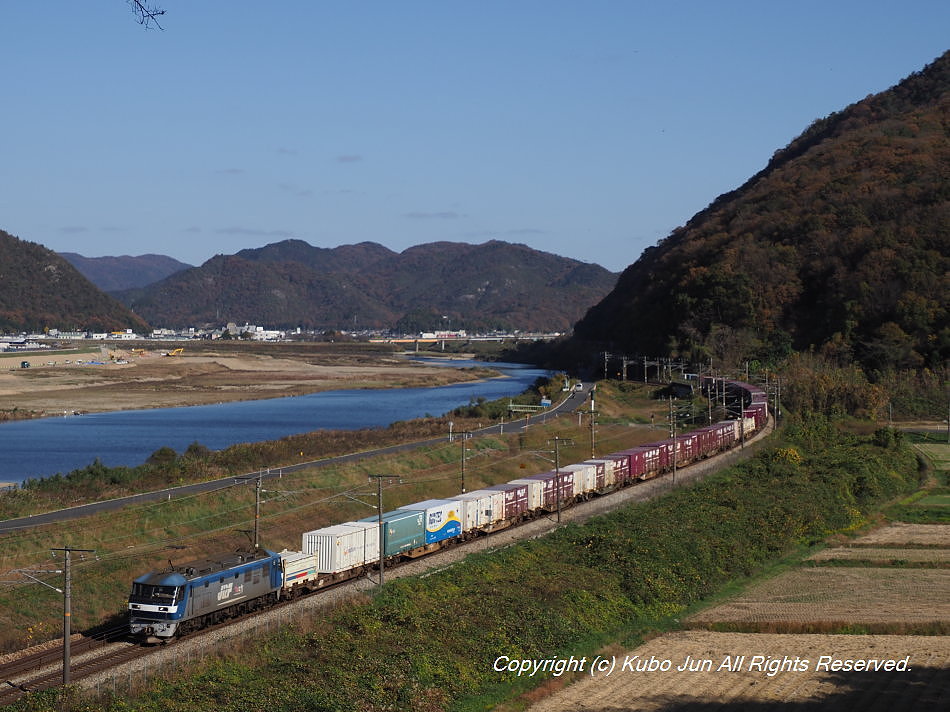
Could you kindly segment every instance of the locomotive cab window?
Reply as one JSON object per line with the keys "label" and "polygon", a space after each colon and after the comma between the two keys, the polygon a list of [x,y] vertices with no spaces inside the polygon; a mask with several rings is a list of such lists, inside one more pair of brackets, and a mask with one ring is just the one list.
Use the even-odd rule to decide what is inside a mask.
{"label": "locomotive cab window", "polygon": [[173,586],[162,586],[138,583],[133,583],[130,599],[136,602],[153,603],[160,603],[164,605],[174,604],[178,600],[180,593],[180,589]]}

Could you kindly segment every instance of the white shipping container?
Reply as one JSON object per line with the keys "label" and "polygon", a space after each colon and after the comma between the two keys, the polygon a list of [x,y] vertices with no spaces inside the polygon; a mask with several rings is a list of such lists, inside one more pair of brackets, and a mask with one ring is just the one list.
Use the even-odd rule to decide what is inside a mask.
{"label": "white shipping container", "polygon": [[292,552],[285,550],[280,553],[284,577],[283,587],[287,588],[296,584],[303,583],[317,576],[318,570],[318,557],[314,553]]}
{"label": "white shipping container", "polygon": [[740,438],[740,431],[741,429],[739,420],[734,420],[730,421],[733,425],[733,441],[738,442]]}
{"label": "white shipping container", "polygon": [[573,479],[574,485],[573,495],[576,496],[583,494],[592,492],[596,490],[596,467],[592,465],[577,464],[560,467],[560,471],[562,475],[569,472],[575,474]]}
{"label": "white shipping container", "polygon": [[610,487],[617,483],[618,479],[616,472],[618,461],[614,459],[602,459],[598,458],[587,461],[587,462],[596,464],[599,463],[604,463],[605,472],[604,487]]}
{"label": "white shipping container", "polygon": [[544,483],[542,480],[521,479],[511,480],[510,484],[515,484],[528,485],[528,510],[532,511],[541,509],[543,505]]}
{"label": "white shipping container", "polygon": [[[378,560],[378,539],[374,528],[372,537],[368,536],[369,528],[362,526],[353,526],[342,524],[303,533],[303,552],[315,554],[318,560],[317,567],[319,572],[333,574],[361,566],[365,563]],[[370,539],[377,542],[375,558],[367,559],[367,547]]]}
{"label": "white shipping container", "polygon": [[379,556],[379,529],[377,520],[370,523],[359,521],[346,522],[339,526],[349,527],[358,530],[362,533],[363,552],[363,557],[364,563],[369,564],[378,562]]}
{"label": "white shipping container", "polygon": [[740,432],[743,438],[750,438],[755,430],[755,421],[754,417],[744,417],[741,419]]}
{"label": "white shipping container", "polygon": [[468,508],[473,502],[477,502],[479,507],[477,516],[478,520],[477,528],[483,528],[492,525],[504,519],[505,505],[505,492],[499,491],[482,489],[456,496],[457,499],[465,502]]}
{"label": "white shipping container", "polygon": [[461,494],[453,498],[459,503],[463,534],[478,529],[482,524],[482,520],[487,521],[491,511],[491,497],[489,493],[481,493],[477,492]]}

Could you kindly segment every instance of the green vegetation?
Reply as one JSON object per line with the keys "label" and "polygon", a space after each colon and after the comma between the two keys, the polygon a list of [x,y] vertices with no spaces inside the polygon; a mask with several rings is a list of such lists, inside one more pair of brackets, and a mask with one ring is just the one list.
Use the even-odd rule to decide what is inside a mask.
{"label": "green vegetation", "polygon": [[[73,582],[73,619],[76,630],[93,627],[121,612],[129,581],[144,571],[164,567],[170,558],[179,562],[248,545],[254,510],[254,488],[245,486],[189,497],[124,508],[120,511],[72,522],[9,533],[0,537],[0,571],[21,568],[46,570],[60,568],[48,559],[50,549],[68,544],[96,549],[98,560],[78,565]],[[386,508],[459,492],[460,483],[461,440],[452,443],[442,442],[394,455],[366,457],[354,462],[294,471],[269,484],[270,493],[262,512],[263,545],[274,550],[300,548],[300,532],[366,516],[371,512],[356,500],[367,491],[367,474],[385,472],[401,476],[404,483],[385,491]],[[2,498],[5,510],[47,510],[84,501],[153,488],[137,478],[153,476],[152,483],[173,480],[183,471],[201,479],[198,465],[181,460],[220,455],[193,444],[180,456],[162,448],[153,455],[154,462],[138,468],[108,468],[96,463],[40,490],[15,490]],[[549,464],[537,456],[554,436],[571,439],[577,444],[561,448],[564,461],[579,461],[590,455],[586,434],[573,418],[560,418],[521,434],[474,438],[466,441],[466,485],[471,490],[547,469]],[[426,420],[363,432],[316,433],[299,440],[248,444],[234,453],[220,452],[222,458],[254,456],[274,470],[276,461],[267,459],[281,452],[299,460],[298,443],[317,449],[363,450],[420,438],[420,432],[443,437],[449,432],[445,419]],[[8,586],[0,588],[0,650],[7,651],[56,636],[58,612],[55,593],[41,587]],[[620,426],[599,427],[597,437],[599,452],[617,451],[651,439],[647,431]],[[473,427],[474,422],[454,417],[456,432]]]}
{"label": "green vegetation", "polygon": [[888,516],[893,519],[916,524],[950,524],[950,487],[933,487],[919,492],[891,507],[887,511]]}
{"label": "green vegetation", "polygon": [[43,246],[22,240],[0,229],[0,262],[4,267],[4,275],[0,289],[0,332],[41,331],[45,328],[75,328],[99,331],[132,328],[140,332],[148,328],[145,321],[93,286],[66,260]]}
{"label": "green vegetation", "polygon": [[[792,422],[784,442],[740,466],[646,504],[629,507],[579,526],[569,525],[544,538],[490,554],[475,555],[446,570],[423,577],[391,582],[372,600],[355,601],[323,617],[297,623],[233,655],[207,661],[190,677],[156,683],[134,701],[73,701],[73,709],[175,710],[211,707],[221,700],[251,708],[334,710],[381,709],[483,709],[522,692],[528,683],[512,674],[491,669],[498,655],[539,659],[556,655],[590,655],[610,640],[630,641],[673,622],[687,607],[730,582],[752,575],[790,550],[819,541],[834,531],[852,531],[866,522],[874,507],[917,486],[919,473],[914,455],[903,443],[841,433],[825,418]],[[41,700],[32,709],[48,709]]]}
{"label": "green vegetation", "polygon": [[184,326],[232,318],[235,313],[254,323],[293,328],[362,330],[367,329],[390,329],[409,334],[463,329],[469,331],[564,331],[612,287],[616,276],[602,267],[495,240],[479,245],[443,242],[419,245],[398,254],[378,244],[367,242],[328,249],[315,247],[300,240],[284,240],[261,248],[243,250],[234,255],[217,255],[198,267],[172,275],[160,283],[122,293],[122,302],[135,304],[136,312],[154,323],[169,326]]}
{"label": "green vegetation", "polygon": [[950,52],[889,90],[867,98],[814,124],[772,158],[767,167],[736,190],[722,196],[638,260],[622,274],[613,292],[587,313],[574,329],[578,338],[630,354],[674,354],[704,363],[734,363],[752,357],[766,364],[780,363],[794,350],[814,351],[842,366],[855,360],[875,383],[887,374],[931,368],[944,374],[950,340],[946,295],[950,260],[946,206],[950,193],[943,167],[950,161],[950,143],[945,125],[950,97]]}
{"label": "green vegetation", "polygon": [[[448,418],[442,417],[395,423],[385,428],[350,431],[319,431],[286,437],[275,441],[237,444],[219,451],[212,451],[198,442],[192,443],[181,455],[166,446],[155,451],[143,465],[131,467],[107,467],[97,460],[85,467],[63,474],[26,480],[19,489],[0,494],[0,517],[6,519],[90,501],[94,501],[254,471],[263,468],[272,468],[444,435],[448,434]],[[475,427],[475,421],[461,421],[456,424],[459,430]]]}

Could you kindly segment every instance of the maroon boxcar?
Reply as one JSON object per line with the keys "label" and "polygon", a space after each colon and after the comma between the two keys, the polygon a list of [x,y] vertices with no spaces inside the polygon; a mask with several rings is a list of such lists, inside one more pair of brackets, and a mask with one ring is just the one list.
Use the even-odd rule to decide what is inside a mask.
{"label": "maroon boxcar", "polygon": [[614,472],[614,482],[617,486],[621,486],[628,481],[630,469],[630,461],[628,456],[617,453],[605,455],[601,459],[613,462]]}
{"label": "maroon boxcar", "polygon": [[595,477],[595,490],[600,491],[613,484],[613,477],[612,473],[608,482],[607,467],[608,463],[602,459],[589,459],[582,462],[583,465],[591,465],[596,468]]}
{"label": "maroon boxcar", "polygon": [[562,507],[573,501],[574,485],[574,473],[561,471],[558,475],[554,470],[540,474],[530,475],[520,479],[541,480],[544,484],[542,507],[546,510],[554,511],[558,505],[556,490],[556,483],[559,477],[560,483],[560,503]]}
{"label": "maroon boxcar", "polygon": [[[694,432],[689,432],[676,436],[676,466],[682,466],[691,462],[699,458],[700,454],[700,436]],[[673,467],[673,461],[669,465]]]}
{"label": "maroon boxcar", "polygon": [[629,459],[629,481],[648,479],[654,477],[664,470],[668,461],[670,448],[661,443],[653,443],[622,451],[618,454],[626,455]]}
{"label": "maroon boxcar", "polygon": [[504,516],[506,520],[515,521],[522,517],[528,510],[528,485],[507,483],[484,488],[490,491],[501,491],[505,493]]}

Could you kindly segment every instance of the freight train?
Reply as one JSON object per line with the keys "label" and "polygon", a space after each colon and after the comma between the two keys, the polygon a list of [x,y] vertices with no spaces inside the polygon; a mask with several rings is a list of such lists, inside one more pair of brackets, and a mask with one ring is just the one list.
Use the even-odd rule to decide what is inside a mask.
{"label": "freight train", "polygon": [[303,532],[300,551],[273,552],[265,549],[226,554],[144,574],[134,580],[128,602],[130,635],[137,640],[149,643],[169,642],[180,635],[366,574],[379,566],[381,546],[384,565],[429,554],[452,544],[513,526],[596,496],[602,496],[732,448],[764,427],[769,416],[765,391],[748,383],[703,377],[699,385],[708,398],[722,401],[735,417],[669,438],[455,496],[410,504],[383,514],[381,532],[378,516]]}

